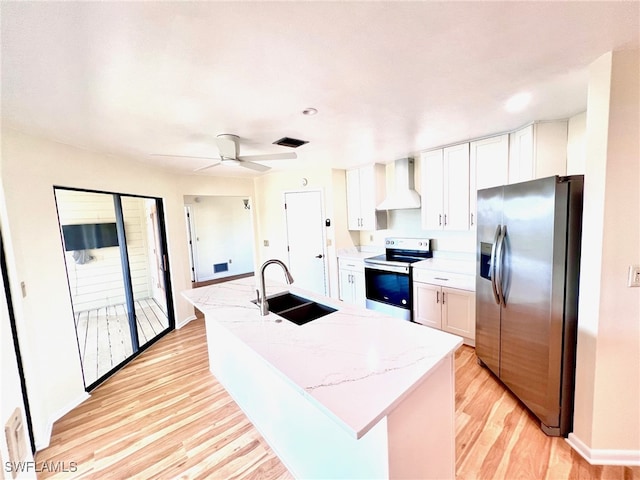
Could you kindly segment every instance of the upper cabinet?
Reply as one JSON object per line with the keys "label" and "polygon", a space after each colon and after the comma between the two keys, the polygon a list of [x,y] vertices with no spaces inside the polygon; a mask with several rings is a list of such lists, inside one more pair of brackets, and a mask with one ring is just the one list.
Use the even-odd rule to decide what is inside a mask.
{"label": "upper cabinet", "polygon": [[469,220],[471,227],[475,229],[476,219],[477,191],[481,189],[504,185],[508,183],[509,162],[509,134],[502,135],[475,141],[470,143],[470,197]]}
{"label": "upper cabinet", "polygon": [[385,194],[385,166],[380,164],[371,165],[346,171],[347,203],[348,229],[369,231],[387,228],[387,217],[386,212],[376,211],[377,205],[383,201]]}
{"label": "upper cabinet", "polygon": [[510,147],[508,183],[516,183],[556,175],[566,175],[568,123],[565,119],[561,121],[537,122],[522,128],[510,134]]}
{"label": "upper cabinet", "polygon": [[426,230],[469,230],[469,177],[470,173],[469,154],[469,143],[462,144],[422,153],[421,157],[422,191],[422,228]]}

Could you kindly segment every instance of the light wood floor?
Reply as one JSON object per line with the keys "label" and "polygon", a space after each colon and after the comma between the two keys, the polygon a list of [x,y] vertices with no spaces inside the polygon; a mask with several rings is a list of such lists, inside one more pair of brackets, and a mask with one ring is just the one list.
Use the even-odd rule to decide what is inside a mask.
{"label": "light wood floor", "polygon": [[[38,478],[106,478],[113,479],[136,478],[291,479],[292,477],[229,396],[209,372],[203,319],[199,319],[167,335],[93,392],[91,398],[54,424],[50,447],[38,453],[35,460],[53,465],[57,462],[77,462],[77,472],[53,474],[44,472]],[[536,421],[488,372],[477,365],[473,348],[463,347],[456,353],[456,470],[458,479],[517,479],[554,480],[575,479],[640,480],[640,467],[592,467],[570,448],[564,439],[547,437],[540,430]]]}

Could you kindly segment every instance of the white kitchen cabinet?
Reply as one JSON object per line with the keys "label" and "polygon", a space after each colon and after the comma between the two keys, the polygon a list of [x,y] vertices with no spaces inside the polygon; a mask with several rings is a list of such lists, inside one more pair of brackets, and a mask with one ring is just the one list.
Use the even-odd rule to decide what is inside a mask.
{"label": "white kitchen cabinet", "polygon": [[347,170],[346,175],[348,229],[370,231],[387,228],[387,212],[376,210],[377,205],[384,201],[386,186],[385,174],[386,166],[379,164],[373,164],[356,169]]}
{"label": "white kitchen cabinet", "polygon": [[477,191],[481,189],[504,185],[508,183],[509,161],[509,135],[506,134],[498,136],[492,137],[470,142],[470,180],[469,221],[471,228],[475,229],[477,214]]}
{"label": "white kitchen cabinet", "polygon": [[426,230],[456,230],[461,231],[469,229],[469,142],[436,150],[425,152],[421,155],[422,189],[422,227]]}
{"label": "white kitchen cabinet", "polygon": [[438,329],[442,330],[442,314],[440,301],[441,287],[440,286],[424,283],[414,282],[413,287],[414,310],[413,313],[415,322]]}
{"label": "white kitchen cabinet", "polygon": [[556,175],[566,175],[568,127],[568,121],[535,122],[510,134],[509,170],[508,183],[516,183]]}
{"label": "white kitchen cabinet", "polygon": [[[475,276],[438,271],[414,269],[413,288],[413,320],[418,323],[464,337],[464,344],[475,346],[475,293],[473,284],[475,280]],[[446,285],[454,285],[462,288],[454,288]]]}
{"label": "white kitchen cabinet", "polygon": [[463,337],[466,344],[473,346],[475,345],[475,292],[457,289],[442,287],[442,299],[441,303],[442,309],[442,330],[458,335]]}
{"label": "white kitchen cabinet", "polygon": [[339,277],[339,298],[345,302],[365,307],[366,305],[365,279],[364,272],[364,262],[361,260],[342,258],[338,259]]}

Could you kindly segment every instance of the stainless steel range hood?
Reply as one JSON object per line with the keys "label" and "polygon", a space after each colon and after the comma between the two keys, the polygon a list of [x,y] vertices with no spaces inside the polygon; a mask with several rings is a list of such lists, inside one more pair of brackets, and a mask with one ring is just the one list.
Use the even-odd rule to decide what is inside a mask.
{"label": "stainless steel range hood", "polygon": [[394,189],[388,193],[384,201],[377,206],[377,210],[415,209],[420,208],[421,204],[420,195],[414,190],[414,159],[410,158],[395,160],[394,164],[395,168]]}

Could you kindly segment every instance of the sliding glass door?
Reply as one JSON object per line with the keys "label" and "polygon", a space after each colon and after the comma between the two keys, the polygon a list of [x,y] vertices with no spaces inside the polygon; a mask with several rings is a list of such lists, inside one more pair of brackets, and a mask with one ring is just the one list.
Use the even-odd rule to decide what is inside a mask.
{"label": "sliding glass door", "polygon": [[79,350],[86,390],[91,390],[144,348],[174,327],[170,295],[166,244],[161,200],[156,198],[55,187],[55,194]]}

